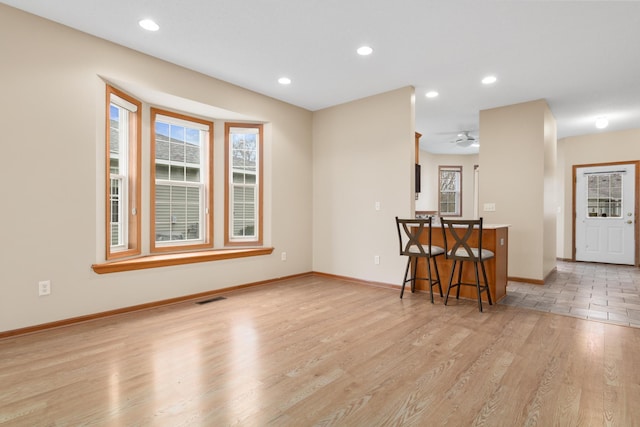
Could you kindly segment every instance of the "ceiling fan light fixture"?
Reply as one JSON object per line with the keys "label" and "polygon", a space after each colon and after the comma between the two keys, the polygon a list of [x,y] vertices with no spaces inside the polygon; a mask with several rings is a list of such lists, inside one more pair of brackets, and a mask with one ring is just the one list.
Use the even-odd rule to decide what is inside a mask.
{"label": "ceiling fan light fixture", "polygon": [[479,140],[475,137],[471,135],[469,131],[461,131],[457,136],[455,140],[451,142],[462,148],[475,147],[479,147]]}

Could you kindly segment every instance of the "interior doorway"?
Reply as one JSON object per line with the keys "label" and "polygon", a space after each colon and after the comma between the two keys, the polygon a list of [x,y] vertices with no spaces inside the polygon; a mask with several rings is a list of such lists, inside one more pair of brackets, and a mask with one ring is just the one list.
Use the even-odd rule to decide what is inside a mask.
{"label": "interior doorway", "polygon": [[614,163],[608,164],[574,166],[574,260],[579,261],[632,265],[636,265],[636,242],[637,228],[635,219],[636,215],[636,163]]}
{"label": "interior doorway", "polygon": [[474,219],[478,219],[480,215],[479,206],[479,165],[474,165],[474,197],[473,202],[474,204],[473,209]]}

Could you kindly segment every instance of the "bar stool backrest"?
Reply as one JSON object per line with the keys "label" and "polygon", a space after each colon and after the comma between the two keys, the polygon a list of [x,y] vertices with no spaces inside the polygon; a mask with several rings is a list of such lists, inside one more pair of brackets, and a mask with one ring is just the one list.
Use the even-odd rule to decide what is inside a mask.
{"label": "bar stool backrest", "polygon": [[[411,256],[431,257],[431,241],[432,229],[431,224],[432,218],[410,219],[400,219],[396,216],[396,222],[399,241],[399,251],[400,255]],[[424,232],[427,236],[427,244],[423,245],[421,241]]]}
{"label": "bar stool backrest", "polygon": [[[483,222],[482,218],[476,220],[446,219],[441,219],[445,250],[445,254],[446,258],[450,259],[466,261],[482,261],[482,226]],[[470,243],[474,228],[478,228],[477,241],[477,246],[472,247]],[[447,229],[449,232],[450,238],[447,237]]]}

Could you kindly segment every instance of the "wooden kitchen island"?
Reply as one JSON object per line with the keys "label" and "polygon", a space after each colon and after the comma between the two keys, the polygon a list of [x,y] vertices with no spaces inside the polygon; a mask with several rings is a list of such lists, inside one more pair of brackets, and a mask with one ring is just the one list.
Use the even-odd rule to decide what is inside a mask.
{"label": "wooden kitchen island", "polygon": [[[484,249],[490,250],[495,253],[495,257],[484,262],[493,302],[497,302],[506,296],[508,255],[508,225],[501,225],[483,224],[482,243]],[[447,259],[443,256],[436,257],[443,291],[446,294],[453,261]],[[462,282],[469,283],[475,283],[475,274],[472,262],[464,262]],[[432,226],[432,245],[444,247],[444,238],[440,224]],[[475,288],[463,285],[460,289],[460,297],[477,300],[477,292]],[[418,264],[417,277],[427,277],[426,264],[422,259]],[[429,287],[426,280],[417,280],[415,289],[428,291]],[[477,228],[473,233],[470,242],[470,246],[477,246],[478,236]],[[424,245],[428,244],[426,231],[420,240]],[[447,240],[451,246],[454,239],[447,233]],[[455,298],[455,287],[448,298]],[[487,302],[486,293],[482,293],[482,300]],[[482,274],[479,269],[480,280],[483,284]],[[438,294],[436,285],[434,289],[434,296]],[[435,275],[433,269],[431,274]]]}

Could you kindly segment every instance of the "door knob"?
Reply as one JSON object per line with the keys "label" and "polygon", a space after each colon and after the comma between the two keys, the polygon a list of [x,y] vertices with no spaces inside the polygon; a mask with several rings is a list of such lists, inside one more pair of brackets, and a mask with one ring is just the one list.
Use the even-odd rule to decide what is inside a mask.
{"label": "door knob", "polygon": [[627,223],[627,224],[631,224],[634,222],[632,220],[628,220]]}

